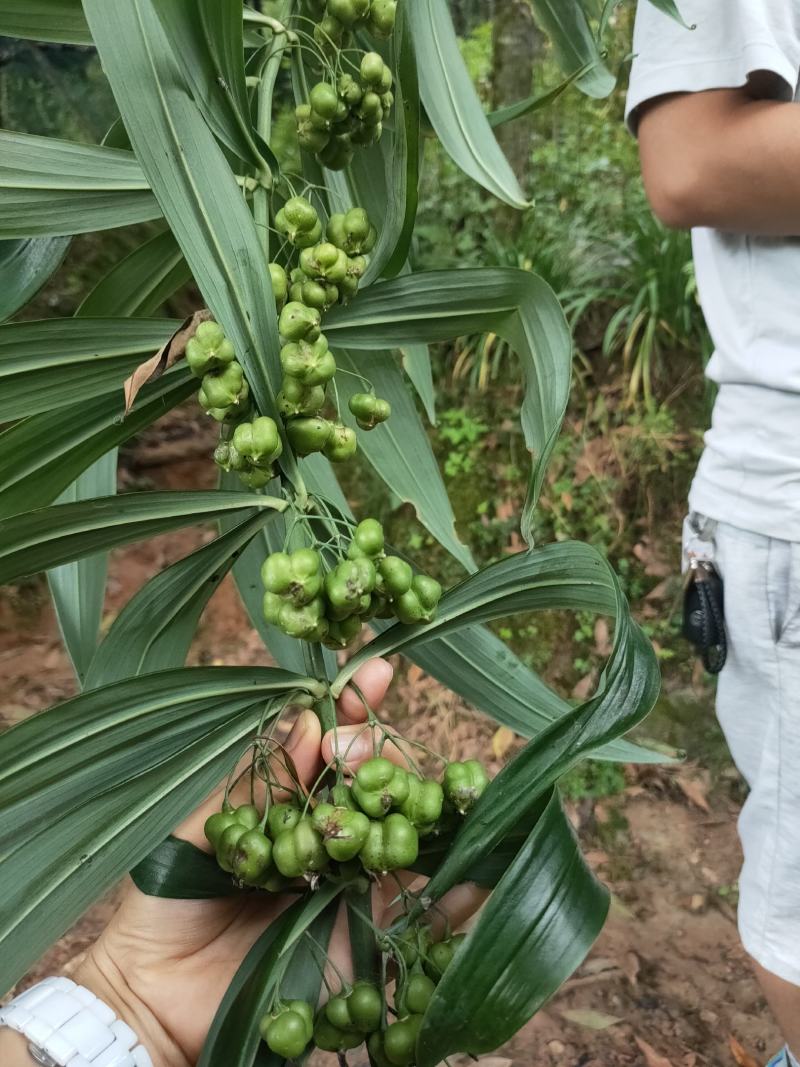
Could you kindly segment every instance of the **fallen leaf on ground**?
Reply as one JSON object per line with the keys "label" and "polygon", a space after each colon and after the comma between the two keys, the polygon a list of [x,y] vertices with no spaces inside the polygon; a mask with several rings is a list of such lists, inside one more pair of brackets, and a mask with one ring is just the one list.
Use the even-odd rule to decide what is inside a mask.
{"label": "fallen leaf on ground", "polygon": [[696,779],[692,779],[679,775],[676,778],[676,782],[681,791],[688,800],[706,813],[710,813],[710,809],[707,798],[705,785]]}
{"label": "fallen leaf on ground", "polygon": [[503,759],[514,743],[515,737],[514,733],[508,726],[500,726],[495,732],[492,739],[492,751],[496,759]]}
{"label": "fallen leaf on ground", "polygon": [[667,1058],[660,1055],[646,1042],[638,1037],[635,1038],[636,1043],[644,1056],[647,1067],[673,1067],[671,1061]]}
{"label": "fallen leaf on ground", "polygon": [[607,1029],[622,1022],[621,1018],[591,1009],[569,1009],[561,1012],[562,1017],[573,1024],[589,1029],[599,1031]]}
{"label": "fallen leaf on ground", "polygon": [[729,1039],[729,1045],[731,1052],[738,1067],[761,1067],[758,1061],[748,1054],[747,1052],[737,1039],[732,1034]]}
{"label": "fallen leaf on ground", "polygon": [[626,953],[622,968],[632,987],[636,987],[641,966],[640,960],[637,954],[631,950]]}

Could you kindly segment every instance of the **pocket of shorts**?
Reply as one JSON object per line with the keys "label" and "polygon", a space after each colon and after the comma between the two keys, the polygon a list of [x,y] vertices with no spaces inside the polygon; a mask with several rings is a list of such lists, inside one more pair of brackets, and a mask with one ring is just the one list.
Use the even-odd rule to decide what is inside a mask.
{"label": "pocket of shorts", "polygon": [[782,551],[785,558],[782,567],[776,568],[776,575],[783,574],[783,588],[779,591],[772,591],[772,572],[768,581],[768,594],[774,595],[778,612],[775,617],[775,642],[783,647],[800,647],[800,544],[787,542],[773,542],[773,544],[784,546]]}

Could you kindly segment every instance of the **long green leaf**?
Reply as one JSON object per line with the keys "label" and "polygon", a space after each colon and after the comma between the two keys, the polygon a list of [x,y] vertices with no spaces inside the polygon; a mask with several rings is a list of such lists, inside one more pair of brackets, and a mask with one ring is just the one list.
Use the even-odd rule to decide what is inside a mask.
{"label": "long green leaf", "polygon": [[241,159],[258,165],[264,163],[256,147],[250,124],[244,72],[242,3],[238,0],[172,0],[166,4],[158,4],[157,9],[175,58],[204,118],[216,136]]}
{"label": "long green leaf", "polygon": [[535,94],[492,112],[487,115],[488,120],[492,128],[496,128],[508,122],[528,114],[550,106],[572,85],[587,73],[590,68],[588,65],[578,69],[557,86],[552,89],[540,94]]}
{"label": "long green leaf", "polygon": [[60,504],[13,516],[0,523],[0,584],[107,549],[185,526],[216,519],[222,514],[265,508],[283,511],[287,502],[256,494],[209,492],[142,492],[69,504]]}
{"label": "long green leaf", "polygon": [[9,318],[26,304],[60,266],[69,245],[69,238],[61,237],[22,239],[0,241],[0,321]]}
{"label": "long green leaf", "polygon": [[274,668],[203,668],[174,669],[127,679],[84,693],[42,712],[5,732],[0,741],[0,801],[0,857],[25,848],[25,831],[36,830],[48,822],[48,812],[63,815],[87,799],[104,794],[127,766],[131,776],[155,766],[201,734],[204,727],[222,722],[221,705],[236,713],[295,692],[319,692],[319,682]]}
{"label": "long green leaf", "polygon": [[633,620],[612,571],[600,556],[586,545],[566,543],[509,558],[471,577],[448,594],[440,623],[417,628],[394,627],[366,646],[346,665],[333,686],[335,693],[369,655],[384,654],[418,642],[426,629],[429,636],[458,629],[459,622],[471,623],[519,610],[560,607],[612,613],[616,620],[613,650],[595,695],[561,717],[531,741],[493,780],[463,825],[452,848],[426,888],[426,897],[435,900],[463,878],[470,866],[493,849],[557,779],[579,759],[631,729],[650,711],[657,697],[660,684],[658,666],[652,647]]}
{"label": "long green leaf", "polygon": [[145,584],[120,612],[93,659],[86,678],[85,688],[96,688],[124,678],[183,664],[202,612],[221,581],[246,546],[263,526],[279,517],[277,512],[262,511],[252,516],[220,537],[162,571]]}
{"label": "long green leaf", "polygon": [[[260,1041],[258,1021],[269,1009],[273,999],[282,994],[282,980],[291,962],[295,947],[314,921],[326,917],[322,927],[328,934],[321,939],[327,944],[335,915],[335,904],[343,886],[328,881],[317,891],[303,897],[277,920],[271,924],[249,952],[234,978],[214,1019],[197,1067],[251,1067]],[[321,983],[318,974],[314,979],[314,969],[306,966],[305,975],[294,973],[294,991],[286,993],[287,998],[300,992],[297,986],[298,979],[307,993],[310,978],[318,981],[317,992]]]}
{"label": "long green leaf", "polygon": [[91,36],[83,14],[81,0],[0,0],[0,35],[9,37],[51,42],[82,45],[91,44]]}
{"label": "long green leaf", "polygon": [[418,1041],[416,1062],[421,1067],[434,1067],[452,1053],[466,1051],[476,1055],[494,1050],[511,1038],[580,965],[603,926],[609,903],[608,892],[600,885],[584,861],[577,841],[555,793],[516,859],[500,881],[440,982],[426,1011]]}
{"label": "long green leaf", "polygon": [[0,130],[0,238],[70,235],[117,227],[159,218],[161,212],[135,157],[128,151]]}
{"label": "long green leaf", "polygon": [[145,894],[170,899],[218,899],[242,894],[242,890],[219,865],[215,856],[182,839],[170,836],[154,848],[150,854],[130,871],[130,875],[137,888]]}
{"label": "long green leaf", "polygon": [[[84,10],[136,155],[211,311],[235,345],[260,412],[278,417],[273,399],[280,387],[279,343],[275,305],[265,256],[251,215],[223,153],[188,91],[151,0],[84,0]],[[289,475],[295,470],[290,449],[281,463]]]}
{"label": "long green leaf", "polygon": [[137,888],[145,894],[170,899],[217,899],[241,894],[242,890],[227,873],[222,870],[215,856],[182,839],[170,836],[154,848],[150,854],[130,871],[130,875]]}
{"label": "long green leaf", "polygon": [[12,420],[61,407],[105,393],[113,385],[121,386],[126,377],[146,358],[153,355],[175,332],[181,323],[173,320],[99,319],[74,318],[11,323],[0,326],[0,422]]}
{"label": "long green leaf", "polygon": [[116,264],[88,295],[81,304],[78,313],[82,318],[101,317],[149,317],[161,308],[166,301],[191,280],[191,272],[171,231],[166,230],[145,242]]}
{"label": "long green leaf", "polygon": [[[121,390],[108,391],[93,399],[72,404],[53,413],[48,411],[22,420],[0,434],[0,517],[4,518],[50,504],[93,464],[99,462],[108,453],[114,455],[117,447],[154,422],[196,391],[197,381],[186,366],[172,368],[162,377],[141,390],[130,413],[124,416],[124,401]],[[110,496],[116,489],[116,480],[105,478],[106,491],[83,494],[80,499],[90,496]]]}
{"label": "long green leaf", "polygon": [[681,15],[675,0],[648,0],[654,6],[677,21],[687,29],[692,28],[686,22]]}
{"label": "long green leaf", "polygon": [[[526,385],[521,415],[526,442],[533,455],[527,498],[521,519],[522,534],[530,544],[533,538],[534,509],[565,412],[570,390],[572,340],[558,300],[548,285],[535,274],[510,268],[425,272],[370,286],[351,307],[330,312],[324,329],[332,346],[377,351],[418,343],[449,340],[464,334],[492,331],[507,340],[521,360]],[[370,360],[363,364],[364,373],[370,374]]]}
{"label": "long green leaf", "polygon": [[502,152],[486,118],[462,57],[446,0],[426,0],[407,5],[413,41],[416,49],[422,102],[439,139],[447,152],[461,169],[490,192],[513,207],[522,209],[528,206],[526,198],[512,169]]}
{"label": "long green leaf", "polygon": [[[78,681],[82,686],[97,645],[97,637],[102,619],[107,571],[107,553],[102,552],[48,571],[48,582],[63,640]],[[117,450],[112,450],[82,473],[58,498],[59,503],[73,503],[95,497],[111,496],[116,492],[117,466]]]}
{"label": "long green leaf", "polygon": [[[468,625],[454,633],[429,639],[406,650],[406,654],[448,688],[460,694],[470,703],[500,723],[508,725],[524,737],[535,736],[571,709],[571,705],[556,694],[497,637],[485,627]],[[353,516],[341,491],[330,464],[319,455],[304,461],[303,470],[309,490],[327,499],[344,516],[352,520]],[[592,752],[593,757],[624,762],[663,763],[668,761],[664,756],[624,741],[612,741]],[[380,634],[393,625],[387,621],[375,619],[369,624]],[[294,669],[291,664],[281,664]]]}
{"label": "long green leaf", "polygon": [[0,855],[0,987],[7,990],[93,900],[156,845],[208,794],[228,770],[262,717],[264,702],[300,689],[316,693],[316,683],[279,671],[260,668],[196,668],[145,676],[82,695],[26,721],[6,732],[0,741],[0,840],[6,847]]}
{"label": "long green leaf", "polygon": [[613,90],[617,80],[603,63],[599,48],[580,0],[531,0],[535,18],[552,42],[556,59],[565,74],[571,75],[583,68],[589,68],[577,80],[578,87],[592,98],[606,98]]}
{"label": "long green leaf", "polygon": [[346,402],[352,394],[363,391],[363,384],[349,375],[342,375],[336,384],[341,403],[340,415],[355,429],[362,445],[363,454],[388,486],[400,499],[413,505],[419,519],[441,544],[468,570],[476,569],[470,550],[458,539],[451,503],[426,432],[397,363],[391,353],[384,351],[371,351],[369,359],[359,361],[348,351],[336,349],[337,363],[344,369],[365,374],[374,385],[378,394],[388,400],[392,407],[392,419],[371,431],[358,430],[355,420],[346,408]]}

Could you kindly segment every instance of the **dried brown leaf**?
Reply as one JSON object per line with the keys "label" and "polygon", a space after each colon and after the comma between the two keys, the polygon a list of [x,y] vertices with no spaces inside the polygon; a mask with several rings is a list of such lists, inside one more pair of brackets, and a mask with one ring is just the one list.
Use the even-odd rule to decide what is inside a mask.
{"label": "dried brown leaf", "polygon": [[660,1055],[645,1041],[637,1036],[635,1039],[637,1045],[643,1054],[647,1067],[673,1067],[670,1060]]}
{"label": "dried brown leaf", "polygon": [[515,738],[514,732],[508,726],[500,726],[495,732],[492,738],[492,750],[493,754],[496,759],[503,759],[507,754],[513,745]]}
{"label": "dried brown leaf", "polygon": [[591,1030],[600,1031],[607,1029],[622,1022],[621,1018],[602,1012],[590,1009],[570,1009],[559,1012],[563,1018],[574,1024]]}
{"label": "dried brown leaf", "polygon": [[676,778],[676,783],[686,798],[697,807],[703,811],[710,814],[710,809],[707,798],[706,792],[706,786],[700,780],[693,778],[689,778],[684,775],[678,775]]}
{"label": "dried brown leaf", "polygon": [[199,324],[210,319],[212,314],[204,308],[186,319],[180,328],[162,347],[156,354],[138,366],[124,383],[125,414],[128,414],[141,388],[150,381],[157,379],[185,353],[186,344],[194,334]]}
{"label": "dried brown leaf", "polygon": [[732,1034],[729,1038],[729,1046],[734,1059],[738,1067],[761,1067],[760,1063],[751,1056],[749,1054],[735,1037]]}

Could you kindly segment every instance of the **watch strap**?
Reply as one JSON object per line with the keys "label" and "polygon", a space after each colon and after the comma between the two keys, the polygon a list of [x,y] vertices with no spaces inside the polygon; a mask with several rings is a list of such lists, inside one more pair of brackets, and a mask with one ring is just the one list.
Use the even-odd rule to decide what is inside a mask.
{"label": "watch strap", "polygon": [[123,1021],[117,1018],[113,1010],[90,991],[65,977],[50,977],[30,988],[0,1009],[0,1025],[14,1029],[28,1039],[30,1052],[36,1061],[48,1067],[154,1067],[149,1054],[138,1042],[137,1034]]}

